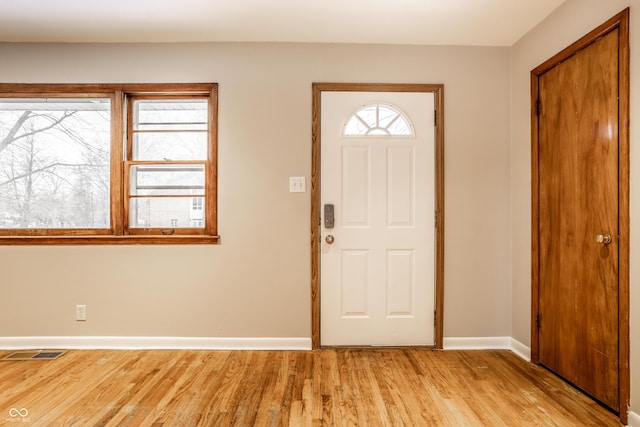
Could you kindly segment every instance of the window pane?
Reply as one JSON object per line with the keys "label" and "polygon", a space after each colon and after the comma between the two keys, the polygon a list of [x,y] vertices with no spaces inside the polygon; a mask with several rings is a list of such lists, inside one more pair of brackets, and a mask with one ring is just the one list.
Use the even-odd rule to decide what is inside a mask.
{"label": "window pane", "polygon": [[366,106],[360,110],[357,114],[369,128],[374,127],[378,124],[377,109],[377,105],[373,105],[369,106]]}
{"label": "window pane", "polygon": [[393,119],[395,119],[399,114],[394,110],[386,106],[380,105],[378,108],[378,125],[383,128],[387,128]]}
{"label": "window pane", "polygon": [[366,105],[348,119],[343,129],[343,136],[376,136],[409,137],[413,136],[413,130],[408,118],[392,106],[380,104],[375,104],[371,105]]}
{"label": "window pane", "polygon": [[208,137],[207,130],[208,112],[207,101],[203,99],[170,101],[165,99],[159,100],[135,100],[133,104],[133,160],[204,160],[208,159],[207,143]]}
{"label": "window pane", "polygon": [[365,135],[369,129],[369,127],[365,125],[361,119],[360,119],[355,115],[351,117],[351,118],[345,127],[343,134],[348,136]]}
{"label": "window pane", "polygon": [[388,130],[391,135],[404,136],[412,136],[412,131],[410,126],[404,118],[400,116],[388,127]]}
{"label": "window pane", "polygon": [[130,191],[131,195],[203,195],[205,190],[205,180],[204,165],[141,165],[131,166],[130,183]]}
{"label": "window pane", "polygon": [[109,228],[110,221],[110,100],[94,98],[73,99],[65,98],[16,99],[0,98],[0,228]]}
{"label": "window pane", "polygon": [[135,198],[130,200],[130,228],[204,228],[204,223],[205,205],[203,197],[143,197],[141,198]]}
{"label": "window pane", "polygon": [[134,106],[134,130],[200,130],[207,131],[207,126],[208,112],[206,100],[195,99],[197,100],[178,100],[174,101],[162,100],[145,100],[135,101]]}
{"label": "window pane", "polygon": [[207,149],[207,132],[198,131],[196,132],[172,132],[168,133],[162,132],[134,133],[134,160],[206,160],[208,156]]}

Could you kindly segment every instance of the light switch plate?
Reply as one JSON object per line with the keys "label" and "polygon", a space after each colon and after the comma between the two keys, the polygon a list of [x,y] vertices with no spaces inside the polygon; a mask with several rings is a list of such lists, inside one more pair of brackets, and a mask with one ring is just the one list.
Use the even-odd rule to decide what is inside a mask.
{"label": "light switch plate", "polygon": [[306,180],[304,176],[302,177],[290,177],[289,180],[289,191],[292,192],[302,192],[302,193],[306,192]]}

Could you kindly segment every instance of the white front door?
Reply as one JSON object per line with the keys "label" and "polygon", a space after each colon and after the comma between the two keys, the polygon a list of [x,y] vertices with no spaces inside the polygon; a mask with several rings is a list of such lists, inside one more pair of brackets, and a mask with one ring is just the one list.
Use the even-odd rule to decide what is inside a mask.
{"label": "white front door", "polygon": [[[429,92],[327,92],[321,94],[321,276],[320,281],[321,345],[434,345],[435,255],[435,171],[434,94]],[[333,205],[334,217],[333,227],[326,222],[325,209],[326,205]]]}

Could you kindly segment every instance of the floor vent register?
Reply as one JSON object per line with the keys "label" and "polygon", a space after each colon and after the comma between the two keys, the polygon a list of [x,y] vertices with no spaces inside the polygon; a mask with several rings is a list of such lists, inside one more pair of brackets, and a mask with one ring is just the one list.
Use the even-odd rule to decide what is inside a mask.
{"label": "floor vent register", "polygon": [[12,353],[0,359],[1,361],[34,360],[53,360],[58,358],[63,355],[66,351],[58,350],[34,350],[32,351],[20,351]]}

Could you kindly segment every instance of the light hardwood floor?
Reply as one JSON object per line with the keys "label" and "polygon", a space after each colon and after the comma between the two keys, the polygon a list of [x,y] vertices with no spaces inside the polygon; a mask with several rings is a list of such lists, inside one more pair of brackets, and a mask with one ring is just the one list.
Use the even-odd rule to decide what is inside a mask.
{"label": "light hardwood floor", "polygon": [[[0,361],[0,426],[14,426],[281,426],[620,426],[617,417],[542,368],[524,361],[509,351],[435,351],[428,349],[409,348],[405,349],[327,349],[312,351],[70,351],[54,361]],[[0,352],[1,358],[10,352]]]}

